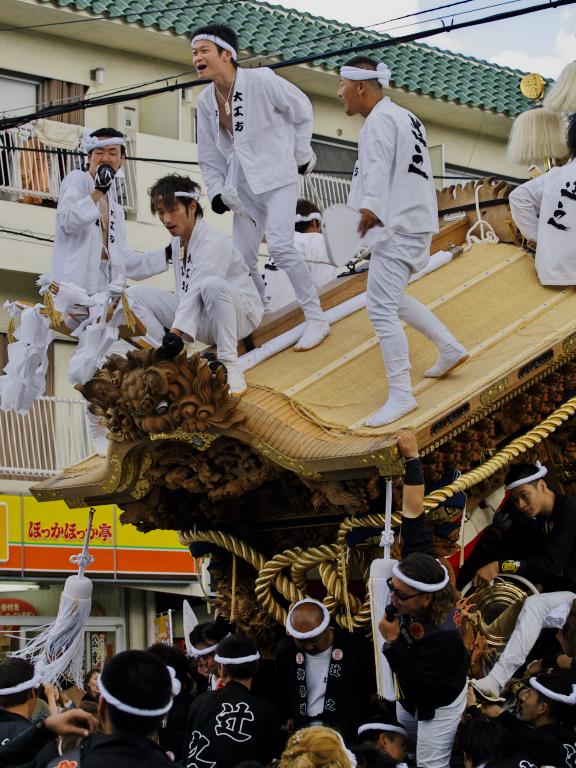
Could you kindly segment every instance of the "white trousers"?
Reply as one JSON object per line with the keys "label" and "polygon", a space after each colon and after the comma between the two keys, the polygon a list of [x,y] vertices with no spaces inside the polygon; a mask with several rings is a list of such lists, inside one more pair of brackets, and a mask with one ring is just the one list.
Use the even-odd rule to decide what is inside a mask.
{"label": "white trousers", "polygon": [[[490,676],[495,678],[502,688],[510,680],[518,668],[524,664],[539,635],[543,628],[562,626],[569,611],[572,602],[576,597],[574,593],[568,591],[537,594],[528,597],[524,603],[511,636],[498,660],[490,672]],[[565,614],[562,620],[562,610],[565,606]]]}
{"label": "white trousers", "polygon": [[449,768],[451,754],[455,737],[461,718],[466,706],[467,685],[465,685],[461,692],[451,704],[436,709],[434,718],[430,720],[418,720],[411,715],[397,701],[396,708],[397,721],[407,730],[409,744],[413,745],[416,741],[416,765],[420,768]]}
{"label": "white trousers", "polygon": [[366,306],[368,316],[379,339],[388,378],[389,388],[411,393],[410,367],[408,344],[401,322],[403,321],[423,334],[433,342],[440,352],[459,344],[447,328],[428,308],[413,297],[405,295],[405,290],[411,275],[424,267],[428,261],[432,235],[425,233],[417,234],[393,233],[388,239],[376,242],[372,248],[368,277]]}
{"label": "white trousers", "polygon": [[278,267],[287,273],[296,297],[303,310],[306,320],[322,320],[322,312],[314,280],[302,254],[296,246],[294,240],[294,220],[298,195],[298,182],[261,194],[256,194],[251,191],[245,179],[240,177],[238,181],[238,193],[242,203],[256,222],[256,226],[246,218],[235,215],[233,225],[233,242],[242,255],[262,298],[266,298],[266,285],[258,265],[259,248],[265,234],[269,253]]}
{"label": "white trousers", "polygon": [[[219,359],[224,362],[235,362],[237,358],[237,345],[239,340],[249,335],[256,327],[248,319],[242,300],[237,291],[224,279],[214,276],[203,279],[199,286],[198,294],[190,297],[192,302],[200,301],[202,306],[196,315],[198,322],[194,329],[184,327],[180,329],[202,343],[209,344],[216,344]],[[178,308],[186,301],[186,295],[180,301],[176,294],[165,290],[145,285],[135,285],[128,288],[127,295],[131,308],[147,329],[145,340],[155,347],[160,347],[166,328],[171,328]]]}

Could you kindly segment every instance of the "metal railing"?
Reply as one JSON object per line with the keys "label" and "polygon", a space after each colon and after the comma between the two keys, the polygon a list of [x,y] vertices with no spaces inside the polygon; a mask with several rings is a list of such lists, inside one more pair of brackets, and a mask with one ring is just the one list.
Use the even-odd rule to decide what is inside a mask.
{"label": "metal railing", "polygon": [[[13,196],[20,202],[35,204],[40,204],[44,200],[57,202],[62,178],[73,170],[82,169],[86,159],[78,150],[70,150],[55,148],[41,142],[35,134],[33,126],[25,126],[0,132],[0,191]],[[135,167],[133,163],[127,162],[117,174],[112,188],[119,203],[128,211],[135,211],[137,206]],[[134,154],[132,137],[128,136],[126,140],[126,150],[128,155]]]}
{"label": "metal railing", "polygon": [[299,193],[300,197],[306,198],[323,209],[330,205],[337,203],[347,203],[350,186],[350,180],[335,176],[313,173],[308,176],[304,176],[300,177],[300,188]]}
{"label": "metal railing", "polygon": [[94,453],[85,416],[84,401],[59,397],[44,396],[36,399],[30,411],[25,414],[0,411],[0,476],[16,479],[43,478],[51,477],[64,468],[72,465]]}

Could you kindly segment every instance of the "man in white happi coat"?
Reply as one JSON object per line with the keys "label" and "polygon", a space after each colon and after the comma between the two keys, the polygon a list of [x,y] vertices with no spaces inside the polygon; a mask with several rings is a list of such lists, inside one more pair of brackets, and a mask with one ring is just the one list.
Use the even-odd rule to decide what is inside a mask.
{"label": "man in white happi coat", "polygon": [[401,320],[420,331],[437,346],[439,354],[436,364],[426,371],[426,377],[442,377],[467,358],[466,350],[426,306],[404,293],[411,275],[424,267],[429,258],[432,235],[438,231],[437,203],[424,126],[413,114],[393,103],[382,91],[388,86],[391,73],[387,66],[366,57],[356,57],[341,69],[339,95],[349,116],[361,114],[366,119],[360,133],[358,160],[354,170],[348,201],[349,206],[360,211],[359,232],[372,250],[367,287],[367,313],[379,338],[388,378],[388,398],[385,404],[365,422],[367,426],[378,427],[395,421],[416,408],[417,404],[412,392],[408,346]]}
{"label": "man in white happi coat", "polygon": [[540,282],[547,286],[557,286],[576,285],[576,115],[572,115],[568,123],[567,140],[570,159],[564,166],[553,168],[546,173],[521,185],[510,193],[509,199],[512,216],[519,229],[525,237],[537,242],[535,263]]}
{"label": "man in white happi coat", "polygon": [[55,240],[52,261],[51,277],[55,282],[74,285],[82,289],[90,296],[102,291],[107,291],[111,283],[116,282],[121,286],[126,278],[143,279],[157,273],[167,263],[164,249],[142,253],[131,250],[127,244],[124,209],[110,192],[115,176],[125,162],[125,136],[111,127],[92,132],[84,141],[84,147],[88,154],[88,171],[74,170],[62,180],[57,207]]}
{"label": "man in white happi coat", "polygon": [[329,334],[329,325],[324,318],[314,282],[301,254],[294,244],[294,217],[298,195],[298,174],[311,172],[315,159],[311,146],[312,126],[312,108],[309,99],[296,87],[266,67],[244,70],[236,65],[238,42],[235,31],[224,25],[209,25],[195,31],[192,38],[193,61],[200,77],[212,81],[198,98],[198,159],[213,211],[220,214],[234,210],[233,241],[245,260],[262,299],[266,302],[266,288],[258,264],[259,247],[265,234],[269,252],[278,267],[287,273],[306,320],[303,333],[295,347],[296,351],[316,347]]}
{"label": "man in white happi coat", "polygon": [[226,367],[230,393],[237,396],[245,393],[246,385],[244,375],[238,364],[237,345],[239,340],[247,336],[260,324],[263,313],[263,305],[243,259],[230,240],[220,231],[202,220],[203,212],[199,203],[200,187],[188,177],[172,174],[158,180],[150,190],[151,208],[172,236],[170,248],[176,286],[176,293],[145,285],[130,286],[127,293],[131,308],[147,329],[147,341],[157,348],[167,357],[173,357],[181,351],[185,342],[199,341],[206,344],[216,344],[218,358]]}

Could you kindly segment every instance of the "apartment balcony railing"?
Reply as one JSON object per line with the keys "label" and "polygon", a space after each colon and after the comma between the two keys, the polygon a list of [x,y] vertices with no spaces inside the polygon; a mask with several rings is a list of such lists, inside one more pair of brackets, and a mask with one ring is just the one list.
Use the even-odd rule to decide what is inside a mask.
{"label": "apartment balcony railing", "polygon": [[[33,126],[24,126],[0,132],[0,191],[24,203],[40,204],[44,201],[58,201],[61,182],[65,175],[76,169],[82,169],[86,159],[78,150],[72,151],[53,147],[43,143],[35,134]],[[135,169],[133,163],[127,162],[116,176],[113,188],[118,200],[127,211],[135,211],[137,203]],[[133,154],[133,137],[127,137],[127,155]]]}
{"label": "apartment balcony railing", "polygon": [[350,186],[350,180],[335,176],[313,173],[308,176],[304,176],[300,177],[300,196],[309,200],[323,209],[328,206],[337,203],[346,203]]}
{"label": "apartment balcony railing", "polygon": [[75,464],[93,453],[84,411],[84,400],[45,396],[37,399],[28,413],[21,415],[14,412],[0,411],[0,477],[15,479],[31,479],[51,477],[64,468]]}

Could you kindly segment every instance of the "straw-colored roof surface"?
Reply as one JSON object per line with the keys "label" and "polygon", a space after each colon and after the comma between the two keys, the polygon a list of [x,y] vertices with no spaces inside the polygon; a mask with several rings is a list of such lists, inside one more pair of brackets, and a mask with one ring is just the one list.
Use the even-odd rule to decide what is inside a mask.
{"label": "straw-colored roof surface", "polygon": [[393,425],[369,431],[361,426],[363,420],[386,400],[387,387],[380,349],[364,309],[333,325],[331,335],[320,347],[307,353],[297,353],[289,349],[262,363],[248,373],[250,388],[242,403],[270,407],[269,392],[280,393],[292,407],[326,429],[366,435],[394,434],[401,427],[421,427],[528,360],[555,340],[562,338],[576,326],[576,294],[573,289],[544,288],[538,281],[532,257],[516,246],[477,244],[469,252],[409,287],[409,293],[428,305],[471,351],[470,360],[443,380],[426,379],[423,372],[435,361],[436,351],[433,345],[416,331],[408,329],[414,391],[420,408]]}

